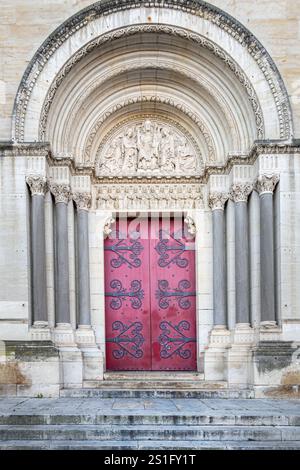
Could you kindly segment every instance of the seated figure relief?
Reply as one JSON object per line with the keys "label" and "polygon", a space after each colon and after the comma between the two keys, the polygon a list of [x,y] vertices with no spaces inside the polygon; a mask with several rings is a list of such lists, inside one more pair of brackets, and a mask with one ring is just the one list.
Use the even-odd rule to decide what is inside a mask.
{"label": "seated figure relief", "polygon": [[98,174],[101,176],[109,176],[120,175],[124,176],[143,175],[164,175],[168,176],[177,175],[191,175],[196,174],[199,165],[195,151],[188,139],[176,129],[170,126],[147,119],[142,123],[129,126],[124,129],[106,145],[100,153],[98,168]]}

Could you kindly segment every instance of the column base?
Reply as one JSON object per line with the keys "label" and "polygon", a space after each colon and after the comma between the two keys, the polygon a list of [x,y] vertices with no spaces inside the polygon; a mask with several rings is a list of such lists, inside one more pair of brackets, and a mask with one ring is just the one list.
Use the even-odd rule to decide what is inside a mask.
{"label": "column base", "polygon": [[280,339],[281,334],[281,330],[278,326],[276,322],[277,321],[265,321],[260,323],[259,330],[259,341],[279,341]]}
{"label": "column base", "polygon": [[88,381],[102,381],[104,374],[104,361],[102,351],[98,347],[95,341],[95,337],[94,332],[91,326],[87,325],[79,325],[75,335],[77,344],[82,354],[83,366],[83,380]]}
{"label": "column base", "polygon": [[204,357],[204,374],[205,380],[225,380],[226,376],[226,351],[230,344],[230,332],[225,326],[221,326],[217,325],[213,329],[210,334],[210,339],[208,348],[205,352]]}
{"label": "column base", "polygon": [[76,347],[72,347],[68,346],[59,348],[60,361],[61,383],[61,388],[82,388],[83,384],[83,367],[82,352]]}
{"label": "column base", "polygon": [[231,346],[227,351],[227,380],[229,386],[245,387],[252,383],[252,372],[251,367],[252,349],[254,342],[254,331],[248,323],[241,323],[236,325],[236,326],[232,333],[232,341]]}
{"label": "column base", "polygon": [[35,321],[30,330],[30,339],[33,341],[51,341],[51,331],[50,329],[47,321]]}
{"label": "column base", "polygon": [[76,342],[75,341],[74,332],[71,326],[71,324],[67,323],[58,323],[53,331],[53,341],[58,348],[63,347],[70,347],[77,348]]}

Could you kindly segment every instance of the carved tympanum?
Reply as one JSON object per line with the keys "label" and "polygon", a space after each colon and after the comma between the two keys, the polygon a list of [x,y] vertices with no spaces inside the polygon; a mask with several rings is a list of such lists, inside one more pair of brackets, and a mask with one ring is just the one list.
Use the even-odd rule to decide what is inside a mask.
{"label": "carved tympanum", "polygon": [[120,175],[124,176],[147,175],[196,175],[199,171],[199,165],[196,151],[188,138],[177,129],[172,126],[153,120],[147,119],[142,122],[129,125],[122,129],[116,134],[114,134],[98,152],[98,166],[97,171],[100,176],[111,176]]}

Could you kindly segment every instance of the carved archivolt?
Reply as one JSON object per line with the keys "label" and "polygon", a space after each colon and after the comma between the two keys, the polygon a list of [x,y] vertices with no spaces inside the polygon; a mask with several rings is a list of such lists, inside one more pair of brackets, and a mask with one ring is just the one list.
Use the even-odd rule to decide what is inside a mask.
{"label": "carved archivolt", "polygon": [[[258,134],[262,132],[263,126],[263,117],[258,99],[254,90],[246,75],[239,66],[233,59],[211,41],[195,33],[177,27],[152,24],[154,25],[136,25],[110,32],[103,35],[92,41],[75,54],[69,60],[57,75],[55,80],[51,86],[51,91],[46,100],[44,108],[47,114],[48,113],[55,94],[59,86],[70,71],[82,58],[93,50],[101,45],[116,39],[141,33],[163,33],[187,39],[194,42],[207,49],[225,63],[236,76],[245,89],[255,115]],[[16,110],[15,131],[16,138],[21,141],[24,140],[24,130],[25,118],[27,107],[33,86],[39,74],[39,64],[35,64],[36,72],[22,81],[22,85],[17,96],[15,106]],[[286,95],[286,100],[279,101],[275,99],[278,110],[281,128],[281,137],[288,137],[290,134],[290,128],[289,107],[288,99]],[[278,90],[275,86],[271,89],[273,93]],[[260,67],[265,74],[266,68]],[[59,43],[61,46],[61,38]],[[44,115],[43,121],[46,119]]]}
{"label": "carved archivolt", "polygon": [[96,176],[104,177],[113,177],[118,175],[127,177],[144,176],[194,176],[198,174],[201,168],[201,156],[187,136],[174,127],[154,118],[153,120],[148,119],[138,122],[131,122],[121,129],[107,140],[105,144],[101,146],[97,156]]}
{"label": "carved archivolt", "polygon": [[97,205],[98,209],[107,210],[174,210],[195,209],[203,207],[203,197],[201,185],[191,184],[176,184],[172,185],[164,184],[131,184],[119,184],[117,185],[102,185],[98,188],[97,195]]}
{"label": "carved archivolt", "polygon": [[[146,69],[165,70],[167,71],[171,70],[199,85],[218,103],[230,127],[234,127],[234,116],[233,112],[228,104],[224,99],[221,93],[212,84],[208,84],[202,77],[192,72],[187,68],[185,69],[182,64],[178,71],[178,65],[166,60],[162,61],[158,60],[154,62],[146,59],[141,64],[140,61],[132,61],[132,63],[117,67],[104,72],[101,76],[96,78],[87,88],[80,93],[80,99],[77,101],[69,115],[68,121],[66,125],[65,135],[70,135],[74,122],[83,104],[93,92],[101,87],[101,85],[111,79],[126,73]],[[53,102],[54,96],[51,99],[52,89],[55,84],[52,84],[48,93],[42,109],[39,130],[39,139],[43,141],[46,137],[46,131],[47,121],[51,104]],[[205,125],[202,122],[200,130],[204,137],[208,148],[209,161],[213,161],[215,152],[214,145],[210,135]],[[257,139],[264,139],[264,131],[263,124],[257,128]],[[260,116],[260,122],[262,122],[262,116]]]}

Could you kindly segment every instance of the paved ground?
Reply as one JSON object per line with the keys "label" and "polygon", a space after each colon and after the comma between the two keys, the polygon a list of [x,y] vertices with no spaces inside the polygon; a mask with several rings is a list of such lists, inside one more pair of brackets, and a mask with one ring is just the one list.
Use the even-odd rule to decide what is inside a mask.
{"label": "paved ground", "polygon": [[0,414],[25,414],[34,415],[50,413],[63,415],[66,414],[108,414],[136,413],[140,414],[155,413],[167,415],[170,413],[211,415],[212,414],[227,414],[238,415],[245,414],[286,416],[293,415],[300,415],[300,400],[264,399],[191,399],[186,398],[182,399],[158,399],[160,398],[136,399],[121,398],[115,399],[89,398],[63,398],[57,399],[35,398],[0,398]]}

